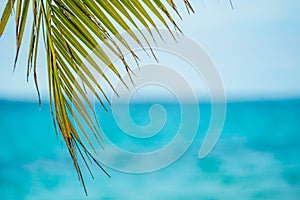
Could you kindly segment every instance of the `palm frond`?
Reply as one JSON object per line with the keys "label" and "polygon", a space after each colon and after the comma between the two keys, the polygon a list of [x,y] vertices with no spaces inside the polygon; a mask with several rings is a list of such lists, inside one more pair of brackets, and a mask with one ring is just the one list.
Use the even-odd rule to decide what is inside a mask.
{"label": "palm frond", "polygon": [[[102,41],[122,62],[126,69],[130,74],[130,69],[124,57],[121,46],[125,47],[131,54],[134,59],[138,60],[137,55],[131,50],[129,44],[120,35],[120,31],[128,31],[132,39],[142,47],[141,39],[148,40],[142,33],[136,35],[132,30],[146,28],[152,36],[151,28],[158,30],[158,25],[162,24],[172,35],[170,26],[174,26],[179,32],[180,30],[172,16],[176,14],[180,17],[174,0],[144,0],[140,1],[134,0],[17,0],[8,0],[3,12],[0,24],[0,36],[1,36],[14,9],[15,14],[16,30],[16,56],[14,69],[17,63],[30,8],[32,12],[33,18],[28,55],[27,72],[27,79],[33,69],[35,83],[39,95],[37,75],[37,61],[40,37],[42,36],[44,40],[45,51],[47,56],[47,64],[49,83],[49,92],[52,117],[57,130],[62,136],[71,156],[80,181],[86,189],[78,161],[77,151],[89,169],[86,159],[92,160],[107,174],[85,145],[82,137],[75,128],[76,124],[93,150],[94,148],[90,138],[90,132],[101,143],[99,125],[94,111],[91,117],[88,109],[93,109],[84,87],[76,81],[75,76],[79,75],[85,86],[90,89],[104,107],[108,99],[102,87],[96,80],[96,76],[102,76],[114,92],[116,92],[110,80],[101,69],[93,58],[88,58],[88,52],[95,50],[96,57],[106,64],[114,75],[126,85],[122,79],[119,70],[109,58],[104,50],[99,48],[98,41]],[[93,74],[83,63],[85,58],[98,74]],[[189,11],[195,12],[188,0],[182,0]],[[83,122],[81,122],[71,108],[71,101]],[[112,39],[112,35],[116,36],[118,43]],[[82,123],[88,125],[86,129]],[[154,15],[157,20],[152,20]]]}

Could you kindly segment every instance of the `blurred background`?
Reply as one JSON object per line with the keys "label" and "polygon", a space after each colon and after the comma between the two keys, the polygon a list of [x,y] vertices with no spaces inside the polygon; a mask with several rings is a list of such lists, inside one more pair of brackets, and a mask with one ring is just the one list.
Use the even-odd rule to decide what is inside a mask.
{"label": "blurred background", "polygon": [[[12,19],[0,40],[0,138],[0,199],[7,199],[130,199],[279,199],[300,199],[300,86],[299,82],[300,70],[300,18],[299,14],[300,2],[295,0],[279,1],[233,1],[234,9],[231,9],[229,1],[203,1],[191,2],[197,13],[190,15],[183,11],[183,21],[177,20],[184,34],[204,48],[215,64],[222,78],[227,96],[227,112],[225,124],[220,140],[209,156],[203,159],[198,159],[198,151],[209,123],[211,105],[207,102],[198,102],[201,113],[200,127],[192,145],[186,153],[172,165],[156,172],[144,174],[128,174],[105,167],[112,177],[107,177],[94,166],[95,179],[90,178],[88,171],[84,173],[89,196],[86,197],[79,182],[66,148],[55,133],[49,109],[45,55],[40,53],[38,74],[42,98],[42,108],[38,107],[37,95],[32,78],[26,83],[27,48],[23,48],[16,71],[12,73],[15,52],[14,23]],[[166,110],[171,116],[166,123],[170,128],[177,121],[171,115],[178,110],[178,105],[165,104]],[[150,118],[133,111],[133,118],[142,123],[147,123]],[[114,125],[107,117],[111,112],[99,112],[100,120],[110,125]],[[140,112],[146,112],[152,102],[132,106]],[[2,14],[6,1],[0,1],[0,12]],[[185,11],[185,7],[179,1],[178,8]],[[169,65],[175,64],[171,59]],[[28,41],[22,46],[27,47]]]}

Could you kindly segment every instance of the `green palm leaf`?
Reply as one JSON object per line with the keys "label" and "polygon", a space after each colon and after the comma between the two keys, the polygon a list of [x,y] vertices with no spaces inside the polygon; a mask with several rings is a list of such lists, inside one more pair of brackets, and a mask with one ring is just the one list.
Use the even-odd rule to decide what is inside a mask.
{"label": "green palm leaf", "polygon": [[[75,128],[75,123],[92,149],[94,149],[90,139],[90,132],[100,143],[99,125],[94,111],[91,117],[88,111],[93,109],[85,91],[84,85],[89,88],[103,106],[105,101],[109,101],[102,88],[98,83],[94,74],[82,63],[86,57],[87,61],[99,75],[103,77],[113,91],[114,89],[109,79],[92,58],[88,58],[88,53],[97,47],[96,56],[126,85],[122,79],[118,68],[114,66],[104,50],[98,47],[98,40],[102,41],[122,62],[126,69],[130,74],[130,69],[124,58],[121,45],[130,51],[134,59],[138,58],[127,43],[120,35],[120,31],[127,31],[135,42],[142,46],[140,39],[149,40],[140,31],[140,35],[133,34],[132,29],[146,28],[152,36],[150,27],[157,29],[159,22],[169,30],[171,25],[180,31],[169,10],[180,16],[173,0],[144,0],[140,1],[134,0],[18,0],[8,0],[3,12],[0,24],[0,36],[2,35],[13,10],[15,10],[16,32],[17,49],[15,63],[16,67],[30,8],[32,9],[33,18],[28,57],[27,79],[32,69],[37,90],[39,95],[38,83],[36,71],[40,35],[44,40],[45,51],[47,56],[47,64],[49,83],[49,93],[52,117],[57,131],[61,134],[68,149],[81,182],[86,189],[76,154],[77,151],[89,170],[86,159],[92,160],[108,175],[84,144],[83,139]],[[189,11],[195,12],[187,0],[182,0]],[[71,108],[70,101],[82,120],[82,123]],[[84,83],[80,85],[75,79],[76,73]],[[119,43],[113,40],[111,35],[115,36]],[[152,19],[153,15],[157,18],[157,23]],[[86,129],[83,123],[87,124]]]}

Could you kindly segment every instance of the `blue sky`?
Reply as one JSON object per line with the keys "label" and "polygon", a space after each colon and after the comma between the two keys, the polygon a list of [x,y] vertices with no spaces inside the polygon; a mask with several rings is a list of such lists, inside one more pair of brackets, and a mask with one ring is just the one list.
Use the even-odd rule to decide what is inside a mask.
{"label": "blue sky", "polygon": [[[280,0],[268,1],[249,1],[243,0],[237,1],[233,0],[235,9],[232,10],[228,1],[209,1],[203,0],[192,2],[197,14],[188,16],[184,11],[183,16],[184,20],[178,22],[184,33],[184,34],[200,44],[208,53],[216,65],[222,77],[228,98],[231,99],[258,99],[281,98],[292,98],[300,96],[300,86],[299,82],[300,72],[300,1],[294,0],[278,1]],[[13,75],[12,70],[15,50],[14,31],[14,24],[12,20],[0,40],[0,59],[1,63],[0,72],[0,99],[36,100],[36,92],[32,81],[26,82],[26,43],[24,43],[19,62],[16,72]],[[39,77],[41,90],[45,100],[48,96],[46,74],[46,66],[43,62],[44,55],[40,55],[40,60]],[[0,12],[3,10],[5,1],[0,1]],[[179,9],[186,9],[178,3]]]}

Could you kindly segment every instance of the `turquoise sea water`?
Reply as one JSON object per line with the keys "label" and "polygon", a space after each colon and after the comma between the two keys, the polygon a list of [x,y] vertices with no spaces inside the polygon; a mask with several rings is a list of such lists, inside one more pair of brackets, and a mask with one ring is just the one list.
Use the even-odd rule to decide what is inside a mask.
{"label": "turquoise sea water", "polygon": [[[296,200],[300,199],[300,100],[286,100],[284,101],[261,101],[228,103],[226,121],[221,137],[213,151],[205,159],[198,159],[198,152],[209,122],[210,112],[210,106],[205,104],[199,105],[201,112],[200,128],[192,145],[184,155],[174,163],[168,167],[155,172],[144,174],[130,174],[117,171],[106,167],[112,178],[107,177],[95,167],[92,168],[95,176],[94,181],[84,169],[85,178],[88,191],[88,198],[80,185],[65,146],[56,137],[53,126],[48,104],[43,104],[41,112],[35,103],[0,101],[0,199],[211,199],[283,199]],[[135,141],[130,141],[124,136],[118,136],[120,131],[110,119],[110,113],[104,113],[99,121],[104,120],[103,131],[111,130],[110,139],[119,145],[132,151],[150,151],[165,144],[172,136],[172,127],[177,127],[178,119],[175,114],[178,113],[178,104],[165,104],[166,112],[172,117],[166,121],[166,126],[157,137],[142,145]],[[142,125],[150,121],[147,112],[150,104],[132,106],[131,118]],[[125,160],[121,162],[131,162]]]}

